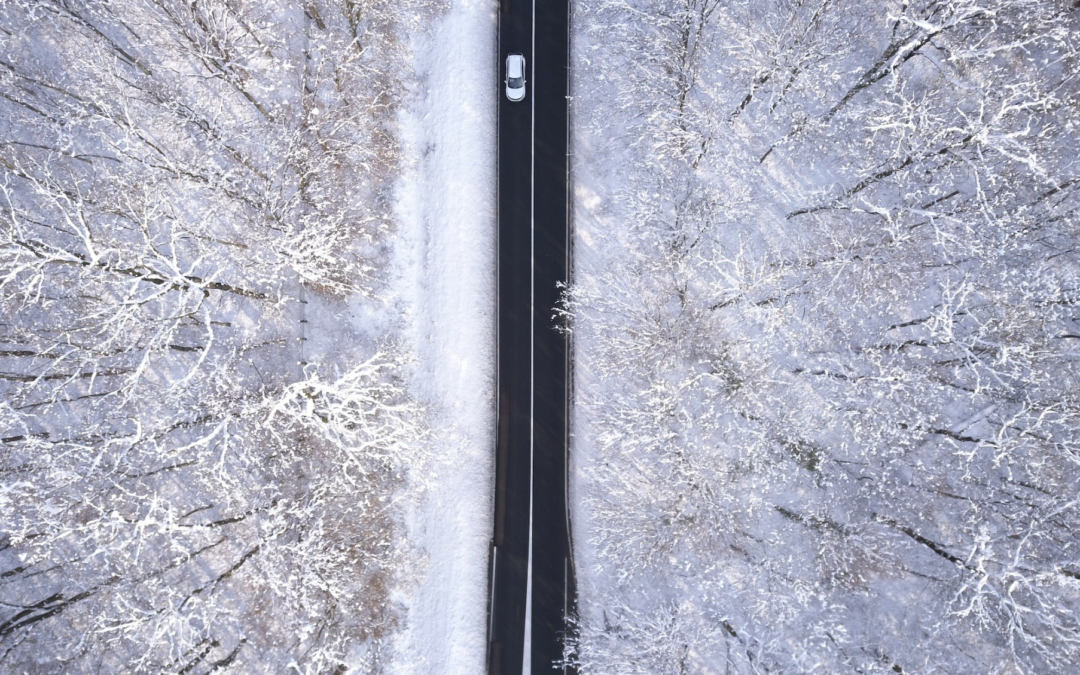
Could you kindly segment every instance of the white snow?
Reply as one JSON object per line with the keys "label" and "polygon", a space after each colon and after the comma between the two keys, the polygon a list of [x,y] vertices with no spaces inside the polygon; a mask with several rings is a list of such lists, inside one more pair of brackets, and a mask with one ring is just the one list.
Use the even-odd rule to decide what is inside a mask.
{"label": "white snow", "polygon": [[413,506],[408,518],[408,538],[427,558],[416,588],[402,589],[400,596],[407,608],[394,672],[473,675],[484,670],[486,656],[487,562],[491,533],[495,390],[495,100],[495,38],[497,3],[486,0],[453,0],[431,29],[414,37],[419,86],[402,119],[406,156],[418,159],[400,185],[398,211],[402,237],[396,287],[415,351],[415,395],[429,406],[433,428],[434,460],[426,473],[414,479],[427,483],[421,501]]}

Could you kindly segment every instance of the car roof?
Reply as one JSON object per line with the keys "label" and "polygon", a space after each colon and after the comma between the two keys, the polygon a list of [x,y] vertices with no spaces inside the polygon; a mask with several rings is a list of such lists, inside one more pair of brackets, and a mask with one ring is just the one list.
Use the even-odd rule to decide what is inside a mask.
{"label": "car roof", "polygon": [[510,54],[507,60],[508,76],[515,77],[519,77],[523,76],[524,64],[524,57],[520,54]]}

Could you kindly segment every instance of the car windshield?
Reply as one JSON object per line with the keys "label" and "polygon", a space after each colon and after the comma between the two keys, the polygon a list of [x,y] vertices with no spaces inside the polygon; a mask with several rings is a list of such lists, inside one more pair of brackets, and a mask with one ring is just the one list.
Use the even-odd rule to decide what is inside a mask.
{"label": "car windshield", "polygon": [[508,84],[510,88],[514,89],[518,89],[524,87],[524,78],[520,77],[509,77],[508,80]]}

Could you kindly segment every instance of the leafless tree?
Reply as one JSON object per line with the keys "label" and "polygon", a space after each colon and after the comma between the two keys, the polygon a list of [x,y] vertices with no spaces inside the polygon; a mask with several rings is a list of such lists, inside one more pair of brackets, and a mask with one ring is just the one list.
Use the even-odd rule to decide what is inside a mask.
{"label": "leafless tree", "polygon": [[[694,606],[679,616],[713,636],[685,654],[659,659],[672,672],[1055,672],[1080,661],[1080,587],[1075,553],[1077,432],[1076,308],[1078,281],[1075,128],[1078,15],[1071,3],[965,2],[782,2],[720,5],[700,24],[690,78],[676,50],[656,48],[668,25],[668,3],[585,3],[579,15],[581,79],[602,84],[575,92],[583,133],[617,161],[583,160],[606,189],[597,218],[613,227],[589,232],[594,255],[568,294],[566,306],[579,357],[581,494],[582,612],[574,645],[582,672],[602,672],[628,654],[647,653],[664,608]],[[683,128],[679,98],[665,95],[664,77],[692,83],[688,98],[702,113]],[[690,128],[707,144],[666,142]],[[618,125],[604,101],[618,100]],[[625,140],[608,130],[629,128]]]}
{"label": "leafless tree", "polygon": [[306,327],[352,302],[378,302],[391,225],[389,192],[400,160],[394,118],[408,71],[402,32],[432,8],[423,2],[233,2],[12,0],[0,6],[0,507],[0,669],[15,672],[209,672],[214,670],[330,672],[343,667],[381,669],[383,641],[396,616],[386,597],[409,553],[395,532],[394,500],[424,443],[423,411],[406,395],[407,347],[368,338],[346,348],[317,340]]}

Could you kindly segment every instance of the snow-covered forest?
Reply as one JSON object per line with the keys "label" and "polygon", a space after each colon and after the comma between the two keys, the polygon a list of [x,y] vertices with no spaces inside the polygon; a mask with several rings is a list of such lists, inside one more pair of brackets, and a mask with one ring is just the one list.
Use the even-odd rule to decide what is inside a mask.
{"label": "snow-covered forest", "polygon": [[581,0],[575,4],[572,108],[575,205],[575,276],[566,307],[576,351],[573,496],[580,613],[569,657],[586,673],[849,673],[1048,674],[1080,671],[1080,41],[1080,5],[1073,0]]}
{"label": "snow-covered forest", "polygon": [[[413,332],[390,283],[420,284],[396,236],[396,184],[411,163],[398,123],[407,94],[418,86],[410,44],[446,9],[438,0],[125,0],[7,0],[0,3],[0,625],[0,671],[45,673],[156,672],[382,672],[404,610],[402,595],[424,579],[423,557],[403,534],[404,512],[422,502],[423,484],[411,470],[424,464],[438,430],[415,383]],[[488,386],[464,404],[487,405]]]}

